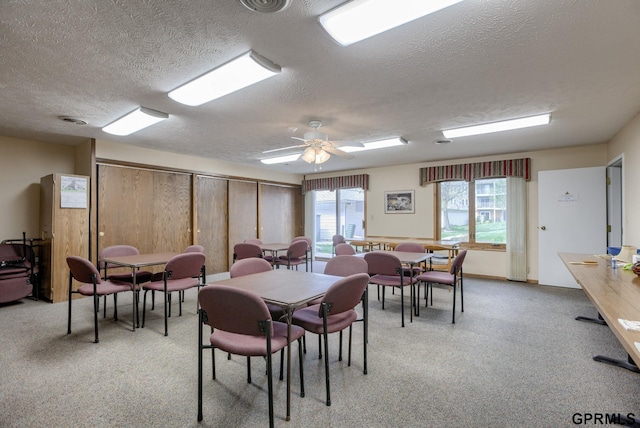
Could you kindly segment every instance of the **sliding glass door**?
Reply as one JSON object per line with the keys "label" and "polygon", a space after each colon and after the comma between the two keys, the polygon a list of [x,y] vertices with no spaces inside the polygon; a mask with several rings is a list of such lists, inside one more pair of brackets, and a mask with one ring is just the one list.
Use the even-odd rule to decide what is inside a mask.
{"label": "sliding glass door", "polygon": [[332,257],[332,236],[338,234],[344,236],[346,240],[355,240],[364,239],[365,235],[364,226],[364,190],[360,188],[340,189],[333,191],[314,191],[314,226],[316,245],[316,257]]}

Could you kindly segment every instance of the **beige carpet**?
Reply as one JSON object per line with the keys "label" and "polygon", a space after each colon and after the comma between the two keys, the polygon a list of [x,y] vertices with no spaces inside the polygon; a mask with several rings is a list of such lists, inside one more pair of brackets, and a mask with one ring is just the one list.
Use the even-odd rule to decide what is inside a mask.
{"label": "beige carpet", "polygon": [[[451,292],[435,289],[434,306],[421,309],[420,317],[400,328],[399,296],[387,294],[387,307],[383,312],[372,288],[370,298],[369,374],[362,374],[362,324],[355,326],[352,367],[337,360],[337,335],[330,340],[332,407],[325,406],[324,365],[317,357],[317,337],[308,335],[304,372],[307,397],[300,399],[296,357],[293,368],[292,421],[285,422],[285,383],[275,380],[275,426],[290,427],[451,427],[571,427],[576,413],[634,413],[640,420],[640,384],[638,374],[592,361],[592,355],[601,354],[626,359],[626,354],[607,327],[573,320],[576,315],[597,315],[582,291],[508,282],[467,278],[465,282],[465,313],[456,315],[456,325],[451,325]],[[131,332],[131,295],[119,298],[119,322],[100,318],[100,343],[94,345],[91,300],[74,301],[73,334],[66,335],[67,303],[52,304],[27,300],[0,308],[0,368],[0,427],[255,427],[268,425],[264,363],[258,358],[252,363],[253,384],[247,384],[245,358],[234,357],[231,361],[217,351],[218,380],[210,380],[210,364],[205,365],[204,422],[197,424],[197,323],[195,290],[188,291],[181,318],[177,316],[177,304],[169,321],[169,337],[163,337],[162,305],[147,314],[147,327]],[[112,316],[113,302],[110,298],[108,316]]]}

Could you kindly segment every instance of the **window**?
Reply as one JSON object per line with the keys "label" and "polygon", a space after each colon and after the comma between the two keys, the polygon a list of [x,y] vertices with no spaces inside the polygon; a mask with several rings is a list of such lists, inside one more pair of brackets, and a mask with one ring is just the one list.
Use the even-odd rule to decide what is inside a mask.
{"label": "window", "polygon": [[359,187],[351,189],[338,189],[334,191],[322,190],[314,190],[315,206],[314,224],[316,247],[317,251],[316,256],[321,257],[331,257],[332,251],[332,236],[339,233],[348,240],[364,239],[365,234],[364,227],[364,199],[365,191]]}
{"label": "window", "polygon": [[441,181],[438,186],[439,210],[439,231],[441,240],[457,240],[474,244],[489,244],[493,246],[503,247],[506,242],[506,178],[493,178],[489,179],[479,179],[469,183],[465,181]]}

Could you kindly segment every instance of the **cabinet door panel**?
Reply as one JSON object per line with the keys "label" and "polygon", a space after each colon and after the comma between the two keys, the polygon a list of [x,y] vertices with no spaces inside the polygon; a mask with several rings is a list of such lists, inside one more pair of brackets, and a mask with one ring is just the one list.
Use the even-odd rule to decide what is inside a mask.
{"label": "cabinet door panel", "polygon": [[290,242],[292,238],[303,234],[302,219],[302,197],[299,186],[295,188],[262,183],[260,187],[260,239],[264,242],[278,242],[285,243]]}
{"label": "cabinet door panel", "polygon": [[204,247],[207,255],[206,268],[207,274],[223,272],[227,271],[229,266],[228,255],[228,238],[227,227],[228,215],[227,211],[228,183],[226,179],[220,179],[202,176],[198,176],[196,187],[197,231],[196,243]]}
{"label": "cabinet door panel", "polygon": [[142,253],[167,252],[182,252],[191,242],[191,180],[189,174],[153,171],[142,169],[104,165],[99,165],[98,174],[98,228],[97,247],[98,251],[108,246],[122,244],[135,246]]}
{"label": "cabinet door panel", "polygon": [[257,200],[258,188],[256,182],[252,182],[229,180],[228,206],[229,220],[228,224],[229,236],[229,267],[233,261],[233,246],[243,240],[257,237],[257,222],[258,218],[257,211]]}
{"label": "cabinet door panel", "polygon": [[151,252],[182,252],[191,242],[192,222],[191,209],[191,175],[155,171],[154,176],[154,184],[152,209],[153,213],[153,236]]}
{"label": "cabinet door panel", "polygon": [[102,165],[98,166],[98,253],[103,248],[113,245],[133,245],[143,253],[152,252],[152,244],[151,239],[153,228],[153,177],[154,173],[148,170]]}

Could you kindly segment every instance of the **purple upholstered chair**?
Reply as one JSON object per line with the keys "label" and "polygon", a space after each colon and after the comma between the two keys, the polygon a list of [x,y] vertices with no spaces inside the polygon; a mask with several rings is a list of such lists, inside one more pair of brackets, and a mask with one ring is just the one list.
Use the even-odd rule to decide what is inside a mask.
{"label": "purple upholstered chair", "polygon": [[334,251],[336,256],[347,255],[355,255],[356,253],[355,249],[349,244],[345,243],[340,243],[336,245],[335,244]]}
{"label": "purple upholstered chair", "polygon": [[[143,318],[142,325],[143,329],[145,325],[146,305],[146,295],[149,290],[163,292],[164,296],[164,324],[165,330],[164,335],[168,336],[168,318],[170,314],[171,293],[184,291],[188,289],[201,286],[206,277],[205,270],[205,254],[198,252],[191,252],[187,253],[181,253],[172,257],[167,263],[163,272],[162,279],[158,281],[153,281],[143,285],[144,292],[143,307]],[[179,316],[182,316],[182,299],[179,298]]]}
{"label": "purple upholstered chair", "polygon": [[[293,313],[293,324],[303,327],[306,331],[323,336],[324,340],[326,393],[326,405],[331,406],[330,391],[328,345],[328,333],[341,332],[349,326],[349,366],[351,359],[351,326],[357,319],[357,314],[354,308],[359,304],[368,284],[369,275],[365,273],[358,273],[344,278],[333,284],[325,294],[320,304],[297,310]],[[367,360],[366,349],[367,339],[365,331],[363,343],[363,373],[367,375]]]}
{"label": "purple upholstered chair", "polygon": [[[99,343],[98,330],[98,306],[100,296],[114,295],[114,319],[117,320],[117,293],[124,292],[132,290],[132,284],[124,282],[114,282],[110,280],[102,280],[99,271],[89,260],[75,256],[68,256],[66,260],[70,270],[68,294],[68,329],[67,334],[71,334],[71,322],[73,294],[80,294],[86,296],[92,296],[94,305],[94,315],[95,343]],[[75,291],[73,288],[73,279],[82,284]]]}
{"label": "purple upholstered chair", "polygon": [[[358,273],[368,273],[368,264],[363,258],[350,255],[332,257],[327,263],[324,270],[324,274],[346,277]],[[368,306],[368,289],[365,289],[361,299],[363,307],[363,317],[356,320],[359,321],[364,321],[365,336],[367,334],[368,328],[367,318]],[[339,361],[342,361],[342,331],[340,331],[339,344]],[[320,359],[322,356],[322,336],[318,334],[319,354]],[[322,297],[308,303],[308,307],[322,303]]]}
{"label": "purple upholstered chair", "polygon": [[187,247],[186,247],[184,251],[182,252],[186,253],[191,252],[196,252],[205,253],[205,249],[203,246],[199,245],[191,245]]}
{"label": "purple upholstered chair", "polygon": [[263,258],[263,254],[262,250],[260,246],[256,244],[243,242],[234,245],[233,254],[233,261],[236,262],[236,261],[248,258]]}
{"label": "purple upholstered chair", "polygon": [[332,243],[333,253],[336,254],[337,254],[335,250],[336,246],[339,244],[346,243],[344,236],[337,234],[338,235],[333,235],[332,239]]}
{"label": "purple upholstered chair", "polygon": [[[271,264],[266,260],[259,258],[248,258],[239,260],[232,265],[229,272],[231,278],[243,276],[257,273],[266,272],[272,270]],[[267,304],[273,320],[279,320],[284,313],[282,308],[279,306],[271,304]]]}
{"label": "purple upholstered chair", "polygon": [[280,256],[274,260],[274,265],[278,266],[282,265],[287,266],[287,269],[291,269],[292,266],[295,266],[298,270],[298,265],[305,264],[306,271],[309,271],[307,252],[308,252],[308,241],[300,239],[302,240],[294,241],[289,245],[286,255]]}
{"label": "purple upholstered chair", "polygon": [[[463,299],[463,284],[462,265],[466,256],[467,250],[461,250],[455,258],[453,259],[450,270],[447,272],[431,270],[417,276],[416,280],[425,284],[425,301],[429,296],[429,290],[431,290],[431,304],[433,304],[433,284],[440,284],[449,287],[453,287],[453,308],[452,323],[455,323],[456,290],[458,283],[460,287],[461,312],[464,312]],[[418,293],[417,300],[419,303],[419,285],[418,288]]]}
{"label": "purple upholstered chair", "polygon": [[[200,290],[199,295],[200,308],[198,366],[198,422],[203,420],[202,408],[203,360],[202,354],[204,349],[212,349],[212,377],[216,380],[214,351],[216,348],[228,353],[247,357],[247,382],[251,383],[250,357],[265,357],[267,366],[269,426],[274,427],[273,394],[272,365],[272,354],[282,350],[294,340],[298,340],[301,390],[301,395],[304,396],[303,370],[303,362],[300,338],[304,336],[304,329],[295,325],[291,325],[291,338],[287,337],[287,324],[273,320],[265,303],[258,295],[241,289],[222,285],[207,285]],[[203,332],[203,323],[209,325],[213,329],[209,339],[210,345],[206,345],[202,342]]]}
{"label": "purple upholstered chair", "polygon": [[412,286],[417,282],[414,277],[404,275],[403,267],[398,257],[390,253],[374,251],[365,254],[363,258],[367,261],[370,275],[372,275],[369,281],[371,284],[375,284],[382,287],[382,308],[384,311],[385,297],[385,289],[388,287],[396,287],[400,288],[401,294],[401,307],[402,327],[404,327],[404,287],[408,286]]}
{"label": "purple upholstered chair", "polygon": [[[405,242],[401,243],[398,243],[394,249],[394,251],[407,252],[425,253],[426,251],[424,245],[422,244],[411,242]],[[425,271],[426,270],[419,266],[415,266],[412,270],[408,268],[404,267],[404,275],[410,276],[415,276]]]}
{"label": "purple upholstered chair", "polygon": [[[122,256],[139,255],[139,251],[136,247],[128,245],[114,245],[103,248],[100,252],[99,259]],[[118,266],[100,261],[98,263],[99,269],[103,271],[103,279],[119,282],[133,283],[133,277],[131,271],[123,272],[121,267],[117,273],[109,274],[108,271],[109,268],[118,268]],[[140,288],[140,284],[151,281],[153,276],[152,272],[145,270],[137,270],[135,275],[136,287],[135,291],[139,294]],[[106,319],[106,297],[105,295],[103,307],[104,305],[104,316]],[[114,299],[116,299],[116,295],[114,293]]]}

